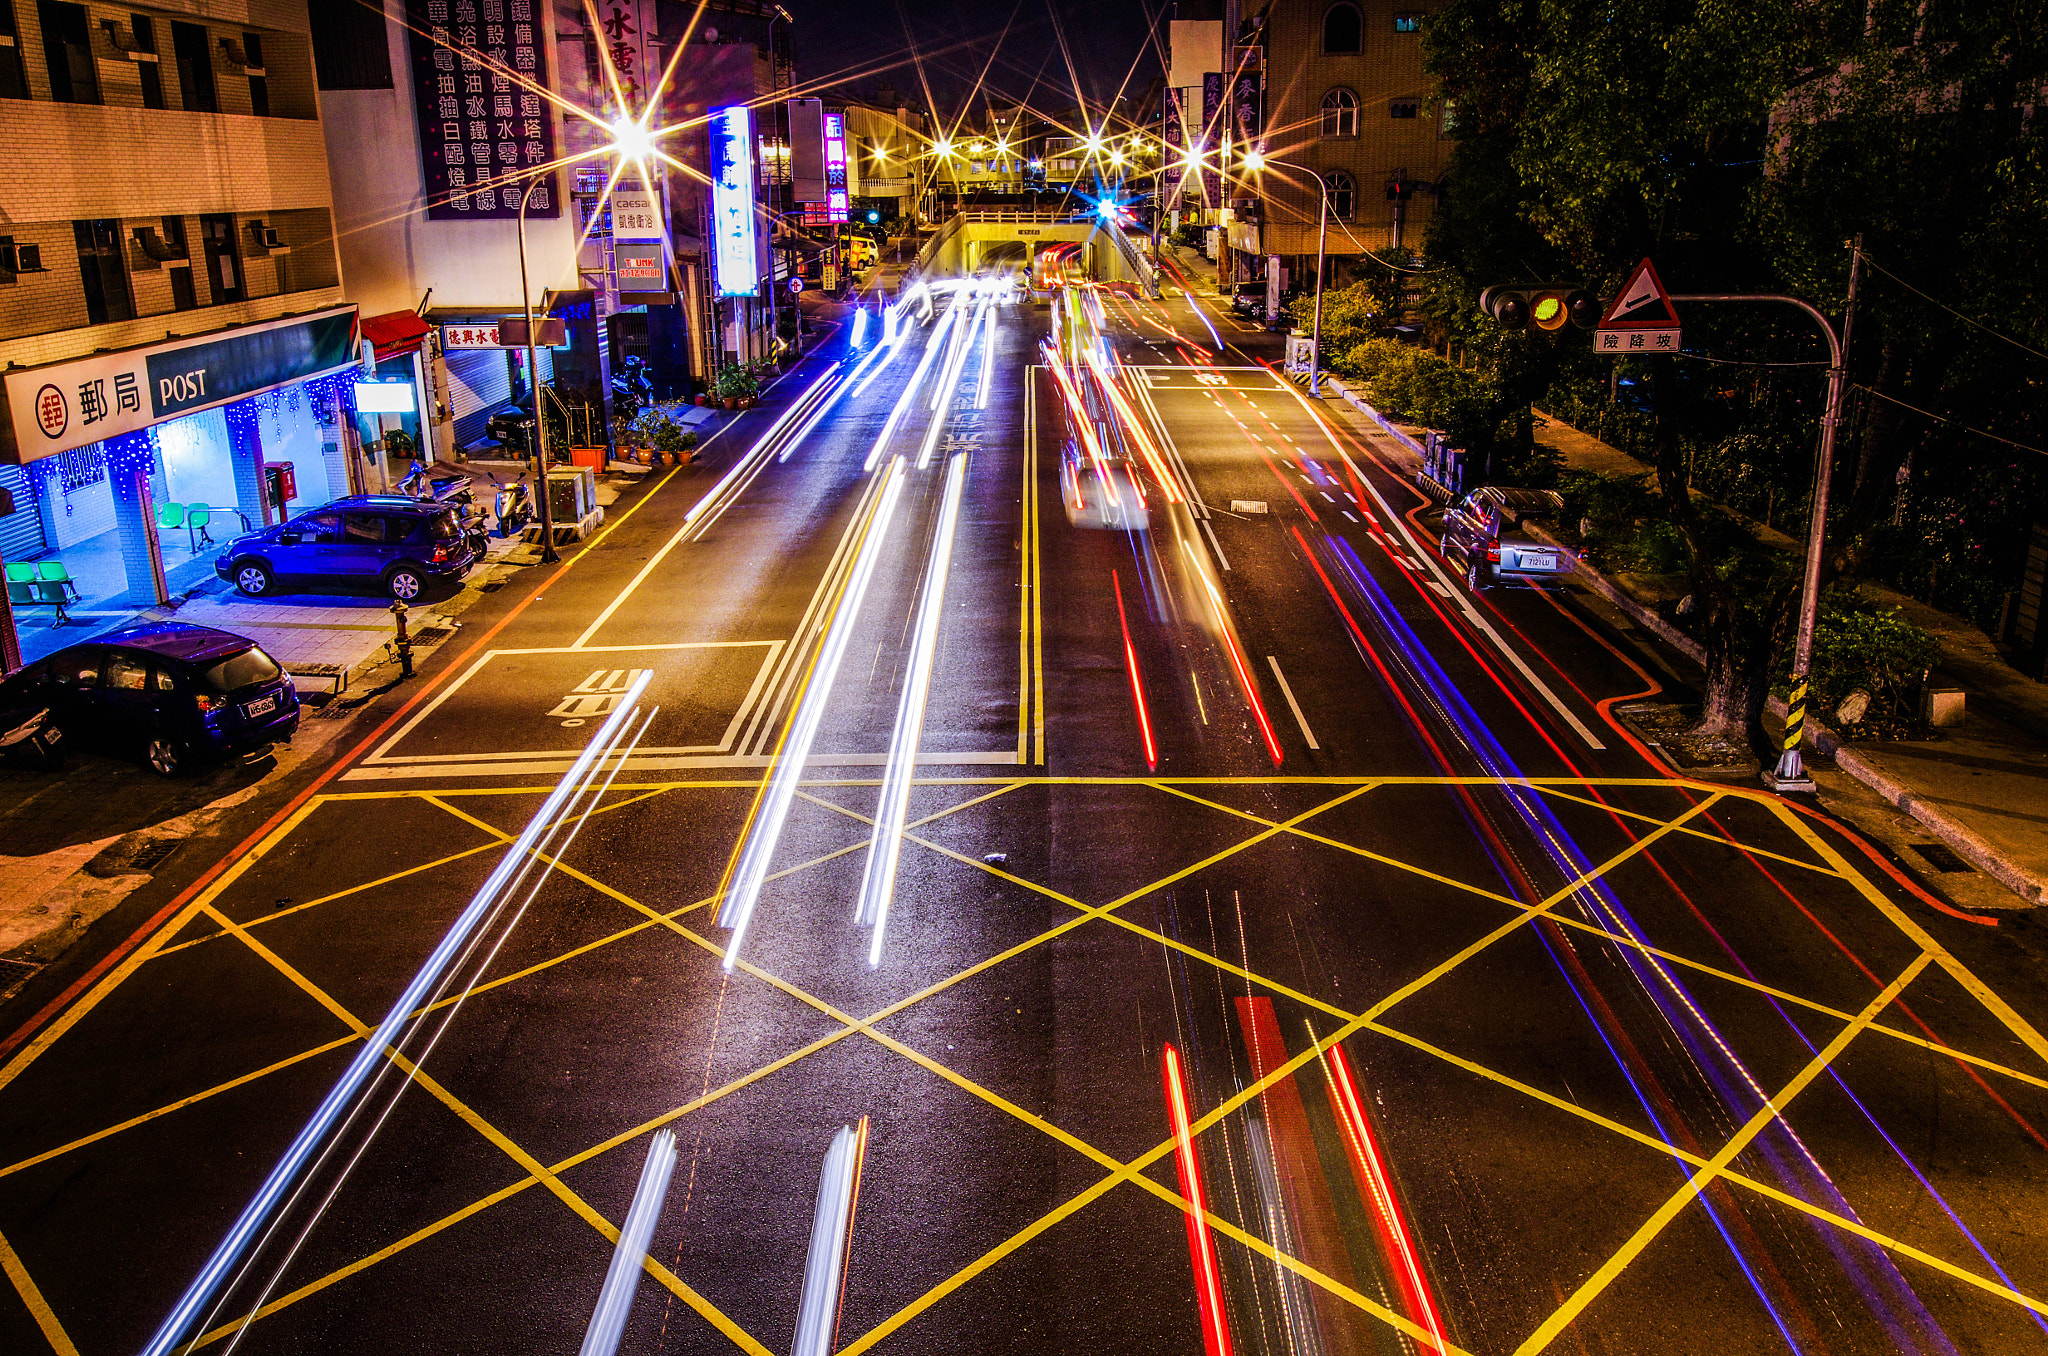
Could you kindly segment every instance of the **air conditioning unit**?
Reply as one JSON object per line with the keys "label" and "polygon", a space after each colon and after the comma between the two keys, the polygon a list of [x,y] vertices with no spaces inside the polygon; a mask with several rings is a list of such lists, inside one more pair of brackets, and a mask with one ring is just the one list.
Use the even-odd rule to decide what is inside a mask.
{"label": "air conditioning unit", "polygon": [[283,242],[278,231],[260,220],[249,223],[250,234],[258,246],[267,251],[283,248]]}
{"label": "air conditioning unit", "polygon": [[181,244],[175,245],[161,238],[156,227],[135,227],[133,234],[136,244],[147,258],[159,262],[180,261],[189,259],[189,248]]}

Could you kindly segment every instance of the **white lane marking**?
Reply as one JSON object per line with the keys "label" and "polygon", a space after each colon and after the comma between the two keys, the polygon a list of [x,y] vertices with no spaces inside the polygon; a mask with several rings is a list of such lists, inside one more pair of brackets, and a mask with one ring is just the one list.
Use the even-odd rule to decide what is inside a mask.
{"label": "white lane marking", "polygon": [[1329,502],[1333,504],[1337,502],[1327,491],[1319,491],[1324,498]]}
{"label": "white lane marking", "polygon": [[1354,515],[1347,510],[1342,512],[1344,517],[1355,523],[1361,521]]}
{"label": "white lane marking", "polygon": [[1302,710],[1281,670],[1276,657],[1268,655],[1268,660],[1280,688],[1303,734],[1309,749],[1319,750],[1319,745],[1309,728]]}
{"label": "white lane marking", "polygon": [[1207,520],[1197,519],[1203,531],[1208,538],[1223,570],[1230,572],[1231,568]]}
{"label": "white lane marking", "polygon": [[1375,485],[1354,463],[1334,433],[1300,393],[1289,386],[1305,411],[1388,519],[1393,522],[1414,553],[1445,588],[1468,621],[1487,637],[1577,735],[1595,750],[1605,750],[1607,746],[1578,718],[1481,614],[1471,600],[1449,589],[1450,581],[1439,565],[1415,538],[1407,521],[1396,514]]}
{"label": "white lane marking", "polygon": [[1451,598],[1455,596],[1451,590],[1435,579],[1425,581],[1428,587],[1445,598]]}

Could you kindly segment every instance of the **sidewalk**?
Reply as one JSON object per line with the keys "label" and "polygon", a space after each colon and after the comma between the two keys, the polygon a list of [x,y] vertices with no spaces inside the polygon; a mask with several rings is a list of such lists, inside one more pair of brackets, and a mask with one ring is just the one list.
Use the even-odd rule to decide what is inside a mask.
{"label": "sidewalk", "polygon": [[[1937,637],[1944,654],[1930,685],[1959,688],[1966,694],[1963,722],[1922,741],[1842,741],[1825,723],[1827,713],[1808,714],[1809,767],[1829,801],[1847,801],[1864,827],[1962,903],[1981,908],[2033,907],[2048,901],[2048,684],[2031,681],[2007,664],[1989,636],[1973,624],[1878,585],[1865,584],[1866,593]],[[1669,622],[1669,593],[1654,580],[1622,575],[1609,579],[1582,565],[1580,579],[1622,613],[1624,622],[1655,634],[1698,666],[1700,647]],[[1653,469],[1620,450],[1539,412],[1538,441],[1558,451],[1570,469],[1621,475],[1645,474]],[[1420,440],[1421,428],[1376,423],[1334,382],[1325,403],[1396,466],[1419,470],[1419,457],[1403,438]],[[1791,552],[1802,548],[1792,537],[1758,527],[1760,537]],[[1769,728],[1782,729],[1783,706],[1773,698]],[[1966,876],[1972,868],[1989,878],[1980,889]]]}

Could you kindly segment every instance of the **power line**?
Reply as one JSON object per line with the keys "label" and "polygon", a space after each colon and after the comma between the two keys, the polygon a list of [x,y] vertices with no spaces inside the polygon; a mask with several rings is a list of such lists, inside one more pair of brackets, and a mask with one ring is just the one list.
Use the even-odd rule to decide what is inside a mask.
{"label": "power line", "polygon": [[1682,351],[1676,356],[1717,365],[1726,365],[1750,367],[1785,368],[1828,366],[1827,360],[1806,360],[1794,362],[1779,362],[1736,360],[1716,358],[1701,354]]}
{"label": "power line", "polygon": [[1956,420],[1927,411],[1897,398],[1856,383],[1851,383],[1859,390],[1941,423],[1952,424],[1968,432],[2023,450],[2048,455],[2048,449],[2029,445],[1963,424]]}
{"label": "power line", "polygon": [[1868,264],[1924,300],[1946,311],[1968,324],[2010,344],[2038,358],[2048,359],[2048,354],[1987,326],[1918,288],[1876,262],[1866,251],[1861,256]]}

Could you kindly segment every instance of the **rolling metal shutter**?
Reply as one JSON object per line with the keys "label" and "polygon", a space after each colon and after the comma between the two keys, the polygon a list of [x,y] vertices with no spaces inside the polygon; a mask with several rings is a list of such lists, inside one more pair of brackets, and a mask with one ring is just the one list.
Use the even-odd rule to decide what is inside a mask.
{"label": "rolling metal shutter", "polygon": [[510,402],[511,384],[506,351],[500,348],[450,352],[445,355],[449,379],[448,390],[450,407],[454,420],[454,439],[459,448],[484,438],[484,426],[490,415]]}
{"label": "rolling metal shutter", "polygon": [[26,559],[44,551],[45,543],[40,518],[27,472],[19,466],[0,465],[0,488],[12,493],[16,512],[0,519],[0,559],[11,561]]}

